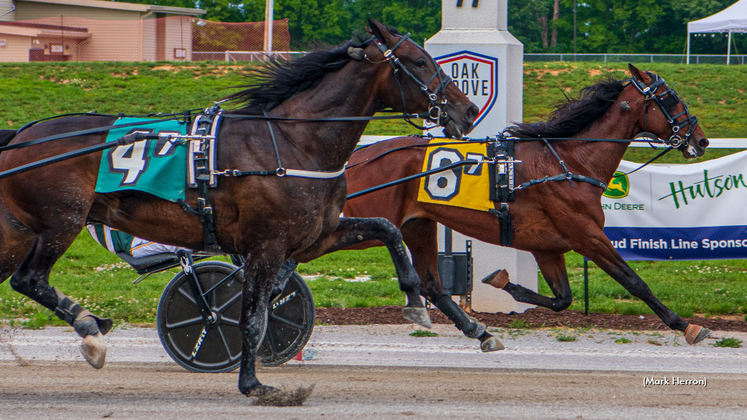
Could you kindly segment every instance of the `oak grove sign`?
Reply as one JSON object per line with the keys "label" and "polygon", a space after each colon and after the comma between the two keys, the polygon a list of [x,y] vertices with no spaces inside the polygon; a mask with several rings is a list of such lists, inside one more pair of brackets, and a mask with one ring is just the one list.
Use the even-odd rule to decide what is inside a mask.
{"label": "oak grove sign", "polygon": [[456,85],[480,109],[473,125],[478,126],[494,106],[498,94],[497,90],[498,70],[498,58],[467,51],[460,51],[435,58],[436,62],[442,67],[443,71],[453,79]]}

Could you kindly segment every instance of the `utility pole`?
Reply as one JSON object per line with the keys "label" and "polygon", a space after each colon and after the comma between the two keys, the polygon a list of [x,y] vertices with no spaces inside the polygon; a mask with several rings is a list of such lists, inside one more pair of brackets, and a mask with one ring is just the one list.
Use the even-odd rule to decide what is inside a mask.
{"label": "utility pole", "polygon": [[274,0],[266,0],[265,26],[264,37],[264,51],[268,56],[272,51],[273,28]]}
{"label": "utility pole", "polygon": [[577,47],[577,25],[576,27],[577,19],[577,0],[574,0],[573,15],[573,21],[574,33],[573,37],[574,53],[574,61],[576,61]]}

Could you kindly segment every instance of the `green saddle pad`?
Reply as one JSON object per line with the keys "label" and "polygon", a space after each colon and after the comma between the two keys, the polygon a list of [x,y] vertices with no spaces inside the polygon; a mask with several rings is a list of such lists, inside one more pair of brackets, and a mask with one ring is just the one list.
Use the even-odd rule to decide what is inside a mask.
{"label": "green saddle pad", "polygon": [[[125,190],[135,190],[145,192],[173,202],[185,198],[188,147],[180,141],[170,141],[160,140],[147,140],[128,145],[120,146],[106,150],[102,156],[95,192],[100,193],[108,193]],[[121,118],[113,124],[118,125],[143,121],[159,121],[151,124],[110,130],[106,142],[115,141],[122,136],[137,131],[141,132],[186,134],[187,124],[174,120],[164,121],[139,118]]]}

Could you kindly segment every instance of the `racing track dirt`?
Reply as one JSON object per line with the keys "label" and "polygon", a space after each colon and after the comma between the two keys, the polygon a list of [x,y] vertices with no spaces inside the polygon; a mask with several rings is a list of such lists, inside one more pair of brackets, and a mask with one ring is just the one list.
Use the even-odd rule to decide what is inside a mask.
{"label": "racing track dirt", "polygon": [[[657,316],[652,314],[644,316],[591,313],[587,316],[582,312],[567,310],[559,312],[554,312],[548,309],[529,309],[521,314],[497,314],[477,312],[470,314],[491,327],[502,328],[515,327],[522,324],[527,327],[554,327],[597,328],[621,330],[657,330],[668,329]],[[407,324],[402,315],[402,308],[397,306],[388,306],[369,308],[316,308],[316,320],[317,324],[338,325],[397,324]],[[685,319],[685,321],[703,326],[712,330],[747,332],[747,323],[742,320],[733,319],[694,317]],[[441,324],[450,324],[449,320],[437,310],[431,310],[430,315],[433,322]]]}
{"label": "racing track dirt", "polygon": [[406,368],[331,366],[290,366],[260,369],[259,374],[264,382],[285,388],[316,382],[314,393],[303,407],[256,407],[236,390],[237,374],[195,374],[175,366],[155,368],[146,364],[122,364],[95,371],[82,363],[58,363],[19,365],[0,363],[0,418],[5,420],[114,419],[300,419],[430,419],[542,419],[695,418],[721,419],[742,417],[745,411],[742,374],[709,374],[707,387],[642,387],[643,372],[594,372],[487,369]]}

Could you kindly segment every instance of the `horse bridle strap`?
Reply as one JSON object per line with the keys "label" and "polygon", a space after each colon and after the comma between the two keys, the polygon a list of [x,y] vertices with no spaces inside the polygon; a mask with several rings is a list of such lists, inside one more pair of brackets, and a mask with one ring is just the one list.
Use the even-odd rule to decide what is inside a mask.
{"label": "horse bridle strap", "polygon": [[[659,107],[672,128],[672,134],[667,141],[670,146],[676,148],[689,145],[690,138],[697,127],[698,121],[696,116],[690,115],[688,107],[678,96],[675,91],[666,84],[663,78],[650,72],[645,73],[653,79],[652,83],[648,85],[634,77],[630,79],[631,84],[644,96],[647,102],[644,126],[644,132],[647,128],[648,104],[652,101]],[[680,114],[672,115],[671,111],[677,104],[681,104],[684,110]],[[680,130],[687,126],[687,131],[684,138],[679,134]],[[657,94],[658,88],[663,85],[666,89],[663,93]],[[679,120],[679,118],[683,116],[686,118]]]}
{"label": "horse bridle strap", "polygon": [[[427,119],[434,122],[440,126],[444,126],[443,121],[448,116],[445,110],[448,101],[445,95],[446,88],[453,80],[447,75],[442,75],[442,71],[439,65],[433,58],[429,56],[435,67],[435,73],[425,82],[423,82],[410,72],[400,61],[393,52],[409,38],[411,34],[407,33],[393,46],[390,49],[376,38],[372,39],[384,56],[384,61],[388,61],[391,65],[398,83],[403,104],[404,113],[407,113],[407,106],[403,89],[399,74],[400,70],[404,73],[418,85],[425,95],[427,95],[430,105]],[[431,92],[429,85],[437,76],[439,79],[439,84],[434,91]],[[441,102],[437,103],[437,95],[443,89]],[[425,127],[421,127],[406,119],[407,122],[419,129],[425,129]]]}

